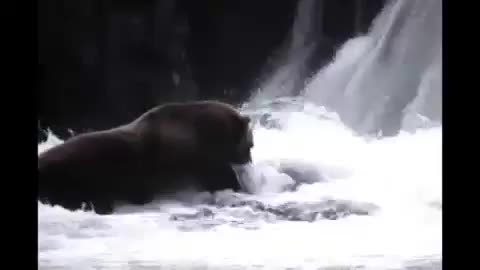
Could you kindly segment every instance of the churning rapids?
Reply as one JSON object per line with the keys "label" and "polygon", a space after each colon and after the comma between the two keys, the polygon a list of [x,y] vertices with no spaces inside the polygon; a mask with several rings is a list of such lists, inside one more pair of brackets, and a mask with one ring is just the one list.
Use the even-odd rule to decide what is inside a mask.
{"label": "churning rapids", "polygon": [[[383,12],[379,20],[390,18],[390,23],[377,23],[369,35],[350,40],[338,53],[335,61],[313,77],[300,96],[289,98],[266,98],[248,102],[240,109],[252,116],[254,129],[253,165],[239,172],[243,184],[253,193],[248,195],[224,191],[214,194],[189,192],[173,195],[171,199],[158,200],[143,207],[121,206],[115,215],[104,216],[82,211],[71,211],[38,203],[38,254],[40,269],[166,269],[442,269],[442,131],[441,118],[430,122],[422,113],[433,115],[431,106],[441,106],[441,53],[432,53],[430,58],[419,59],[415,54],[425,56],[425,51],[434,47],[441,50],[441,39],[417,39],[408,34],[423,36],[409,29],[417,29],[437,18],[438,10],[411,24],[394,21],[411,22],[405,13],[418,4],[430,10],[435,1],[397,1]],[[366,136],[355,117],[368,114],[367,108],[375,108],[376,117],[382,113],[375,106],[383,92],[400,99],[401,87],[414,87],[409,108],[415,112],[405,113],[403,128],[397,135],[389,137]],[[322,96],[327,97],[329,87],[337,94],[340,86],[352,93],[341,102],[325,104],[337,104],[336,110],[322,106]],[[62,142],[50,133],[47,141],[39,145],[39,152]],[[406,40],[413,42],[440,42],[440,47],[424,46],[414,51]],[[402,49],[394,48],[391,38],[403,34]],[[361,100],[363,87],[370,89],[368,100]],[[379,79],[379,70],[383,79],[378,85],[365,83]],[[378,39],[377,46],[367,46],[373,39]],[[359,114],[346,110],[352,104]],[[366,121],[369,129],[376,123]],[[414,76],[415,86],[401,82],[412,82]],[[398,58],[407,61],[398,64]],[[402,52],[410,57],[392,52]]]}
{"label": "churning rapids", "polygon": [[[309,105],[295,107],[292,101],[274,115],[272,108],[264,108],[272,118],[262,121],[267,127],[257,123],[254,134],[257,143],[253,151],[254,163],[247,186],[257,189],[255,195],[241,195],[226,191],[212,195],[204,193],[189,194],[170,201],[152,203],[144,207],[123,207],[113,216],[99,216],[89,212],[71,212],[61,208],[39,204],[39,264],[45,266],[76,266],[71,269],[88,269],[95,266],[117,269],[146,269],[139,266],[173,266],[177,269],[252,269],[283,269],[287,267],[300,267],[305,270],[325,266],[369,266],[378,269],[395,269],[407,263],[421,264],[441,261],[442,198],[441,193],[441,127],[418,130],[414,134],[402,133],[396,137],[381,139],[366,139],[356,136],[340,122],[320,108]],[[40,146],[40,150],[60,142],[50,135],[49,141]]]}

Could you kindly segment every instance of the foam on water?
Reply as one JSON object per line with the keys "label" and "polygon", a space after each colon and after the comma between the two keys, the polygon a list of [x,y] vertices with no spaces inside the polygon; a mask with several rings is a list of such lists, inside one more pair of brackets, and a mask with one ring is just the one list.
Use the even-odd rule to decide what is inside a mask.
{"label": "foam on water", "polygon": [[[194,213],[207,205],[199,198],[206,194],[193,194],[190,204],[173,200],[167,203],[155,202],[144,207],[125,207],[117,215],[99,216],[89,212],[71,212],[58,207],[47,206],[39,203],[39,259],[41,265],[74,265],[86,270],[90,266],[117,267],[159,265],[173,265],[185,269],[193,265],[219,269],[223,267],[243,266],[247,268],[282,269],[286,267],[315,267],[364,265],[373,268],[392,268],[415,259],[441,260],[441,202],[441,143],[442,135],[441,127],[419,130],[414,133],[403,133],[396,137],[381,139],[358,137],[324,109],[306,103],[303,109],[281,114],[279,129],[265,128],[258,122],[254,128],[255,146],[253,150],[254,164],[251,173],[257,193],[252,195],[237,195],[227,192],[217,196],[235,197],[247,201],[258,201],[273,207],[289,202],[310,203],[328,200],[349,202],[360,207],[374,207],[370,215],[352,215],[334,220],[321,219],[311,222],[268,219],[263,216],[249,222],[247,210],[229,205],[211,207],[212,215],[210,222],[217,221],[216,226],[182,230],[185,221],[172,220],[170,215]],[[283,186],[296,181],[281,171],[290,164],[296,168],[308,167],[317,170],[309,176],[317,179],[317,183],[300,185],[297,190],[281,192]],[[60,142],[49,135],[49,140],[38,147],[45,149]],[[233,226],[233,219],[238,223],[251,224],[252,228]],[[203,217],[203,224],[210,218]]]}

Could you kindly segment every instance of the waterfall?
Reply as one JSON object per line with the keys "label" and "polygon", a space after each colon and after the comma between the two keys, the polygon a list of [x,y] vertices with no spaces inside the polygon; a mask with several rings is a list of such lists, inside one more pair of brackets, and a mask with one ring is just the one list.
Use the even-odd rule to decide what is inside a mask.
{"label": "waterfall", "polygon": [[263,81],[259,89],[251,99],[255,101],[261,101],[268,100],[279,97],[290,96],[297,94],[304,88],[304,83],[307,70],[306,62],[313,51],[315,43],[312,33],[314,29],[314,16],[316,16],[317,5],[319,2],[315,0],[300,0],[297,9],[295,19],[289,39],[286,47],[286,51],[272,73],[268,76],[267,80]]}
{"label": "waterfall", "polygon": [[347,41],[337,53],[333,61],[317,73],[303,92],[305,99],[327,107],[338,113],[342,120],[359,133],[371,133],[396,134],[400,129],[412,126],[415,116],[426,118],[435,121],[441,121],[442,89],[441,85],[442,59],[442,0],[396,0],[388,3],[384,9],[375,20],[368,34]]}

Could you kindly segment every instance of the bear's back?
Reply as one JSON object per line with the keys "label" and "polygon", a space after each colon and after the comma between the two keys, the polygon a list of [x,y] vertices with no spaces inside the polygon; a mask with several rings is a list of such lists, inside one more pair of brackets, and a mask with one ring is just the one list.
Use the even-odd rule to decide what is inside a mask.
{"label": "bear's back", "polygon": [[109,191],[114,192],[122,190],[122,179],[133,177],[141,170],[141,157],[139,149],[131,139],[124,135],[104,133],[98,133],[80,135],[67,141],[62,144],[52,148],[41,154],[38,159],[39,187],[39,196],[58,196],[60,192],[71,190],[87,197],[92,193]]}

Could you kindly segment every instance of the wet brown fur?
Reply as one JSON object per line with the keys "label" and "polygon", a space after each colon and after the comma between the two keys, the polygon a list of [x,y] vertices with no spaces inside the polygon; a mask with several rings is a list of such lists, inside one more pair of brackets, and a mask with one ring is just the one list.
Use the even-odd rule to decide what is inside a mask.
{"label": "wet brown fur", "polygon": [[169,103],[152,108],[132,122],[122,126],[108,130],[82,134],[72,138],[40,154],[38,159],[39,189],[38,197],[41,201],[60,205],[70,210],[80,209],[82,202],[92,205],[96,212],[102,214],[112,213],[115,201],[125,201],[129,203],[142,204],[152,201],[155,196],[164,192],[174,191],[191,186],[210,191],[226,189],[241,190],[231,164],[245,164],[251,161],[250,151],[253,146],[252,134],[249,125],[249,118],[240,114],[231,106],[217,101],[198,101],[185,103]]}

